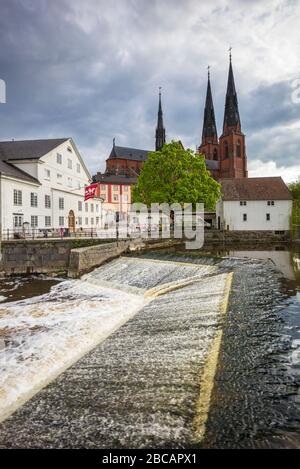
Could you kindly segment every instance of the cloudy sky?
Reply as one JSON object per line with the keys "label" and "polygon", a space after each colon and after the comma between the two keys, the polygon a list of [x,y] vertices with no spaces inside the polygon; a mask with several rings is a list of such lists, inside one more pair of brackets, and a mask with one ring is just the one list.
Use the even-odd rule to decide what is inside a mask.
{"label": "cloudy sky", "polygon": [[5,80],[7,89],[7,104],[0,104],[0,140],[61,137],[72,136],[92,173],[104,169],[104,162],[110,151],[114,136],[118,145],[149,149],[153,149],[157,109],[157,89],[162,85],[164,118],[168,140],[180,138],[185,145],[194,149],[200,142],[208,63],[211,67],[212,86],[219,134],[221,132],[228,68],[228,47],[232,45],[233,63],[243,131],[247,137],[248,164],[251,176],[282,175],[287,182],[300,176],[300,98],[300,65],[300,1],[288,0],[214,0],[0,0],[0,79]]}

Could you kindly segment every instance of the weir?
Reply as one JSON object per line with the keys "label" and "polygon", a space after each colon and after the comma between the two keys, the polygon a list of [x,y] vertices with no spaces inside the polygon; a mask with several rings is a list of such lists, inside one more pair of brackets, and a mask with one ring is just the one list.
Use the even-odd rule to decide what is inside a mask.
{"label": "weir", "polygon": [[[121,447],[159,445],[163,442],[187,444],[203,433],[206,419],[199,419],[199,404],[202,376],[207,368],[208,353],[214,345],[214,360],[218,355],[215,339],[221,326],[224,299],[228,293],[228,272],[212,264],[124,257],[113,261],[76,280],[63,281],[51,289],[49,294],[5,305],[0,309],[1,359],[0,418],[4,421],[0,428],[0,447],[109,447],[115,443]],[[205,384],[204,414],[208,412],[214,377],[212,372]],[[194,418],[198,407],[198,420]]]}

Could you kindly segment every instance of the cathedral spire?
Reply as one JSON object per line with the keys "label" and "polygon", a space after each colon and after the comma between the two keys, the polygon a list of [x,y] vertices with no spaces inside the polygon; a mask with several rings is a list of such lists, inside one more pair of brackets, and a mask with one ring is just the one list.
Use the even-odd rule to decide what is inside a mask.
{"label": "cathedral spire", "polygon": [[163,116],[161,100],[161,87],[159,87],[159,100],[158,113],[158,117],[156,131],[156,142],[155,147],[156,151],[160,151],[165,143],[166,142],[165,135],[165,129],[163,123]]}
{"label": "cathedral spire", "polygon": [[215,117],[214,108],[211,89],[210,78],[210,68],[208,65],[208,79],[207,86],[206,99],[204,113],[203,127],[202,136],[202,146],[206,143],[218,143],[217,131]]}
{"label": "cathedral spire", "polygon": [[229,52],[229,70],[227,88],[225,104],[224,120],[223,125],[223,133],[227,133],[229,129],[237,131],[241,131],[241,126],[238,105],[237,95],[236,91],[232,66],[232,61],[231,46]]}

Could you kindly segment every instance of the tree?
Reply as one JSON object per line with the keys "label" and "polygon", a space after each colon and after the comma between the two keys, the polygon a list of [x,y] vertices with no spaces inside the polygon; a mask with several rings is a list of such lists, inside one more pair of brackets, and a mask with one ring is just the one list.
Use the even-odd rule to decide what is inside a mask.
{"label": "tree", "polygon": [[293,202],[292,213],[290,219],[290,225],[292,236],[293,238],[299,236],[300,216],[300,178],[297,179],[299,180],[289,183],[288,186],[293,198]]}
{"label": "tree", "polygon": [[293,199],[300,199],[300,178],[297,179],[299,180],[290,183],[289,182],[288,187],[293,197]]}
{"label": "tree", "polygon": [[133,191],[133,202],[145,203],[148,207],[151,203],[167,203],[169,204],[178,203],[182,205],[185,203],[203,203],[206,209],[214,211],[216,202],[221,197],[220,185],[211,176],[209,172],[206,168],[204,156],[197,154],[189,149],[185,150],[179,142],[172,141],[171,143],[164,145],[161,151],[150,152],[148,158],[143,167]]}

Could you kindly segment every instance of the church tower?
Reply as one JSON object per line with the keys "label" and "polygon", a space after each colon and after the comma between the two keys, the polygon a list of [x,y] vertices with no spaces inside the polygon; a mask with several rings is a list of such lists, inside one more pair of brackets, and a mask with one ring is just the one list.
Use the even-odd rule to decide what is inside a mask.
{"label": "church tower", "polygon": [[198,149],[198,153],[204,154],[206,160],[219,160],[219,146],[217,132],[212,94],[211,90],[210,77],[210,72],[208,66],[208,79],[204,115],[202,135],[202,139],[201,144]]}
{"label": "church tower", "polygon": [[161,88],[159,88],[159,98],[158,117],[156,131],[156,136],[155,149],[156,151],[160,151],[165,143],[166,143],[165,133],[165,129],[163,123],[163,116],[161,100]]}
{"label": "church tower", "polygon": [[232,65],[231,48],[230,51],[230,58],[228,79],[225,106],[223,126],[223,132],[219,139],[220,155],[220,178],[240,178],[247,177],[247,161],[245,143],[245,136],[242,132],[238,106],[237,94],[236,92]]}

